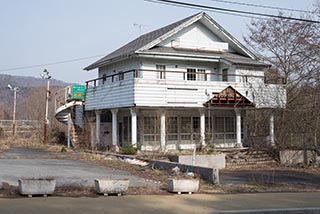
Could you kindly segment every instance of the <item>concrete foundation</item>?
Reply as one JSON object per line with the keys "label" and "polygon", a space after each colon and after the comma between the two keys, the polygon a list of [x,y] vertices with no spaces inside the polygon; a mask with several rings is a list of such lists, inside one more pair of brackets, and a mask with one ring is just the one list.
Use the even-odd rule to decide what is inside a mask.
{"label": "concrete foundation", "polygon": [[217,168],[213,168],[197,166],[188,165],[176,163],[165,161],[152,160],[151,159],[150,164],[152,164],[153,168],[155,168],[163,170],[170,170],[175,167],[177,166],[183,172],[187,171],[199,174],[200,175],[202,179],[206,180],[215,184],[220,184],[219,177],[219,169]]}
{"label": "concrete foundation", "polygon": [[177,162],[182,164],[198,166],[205,167],[221,169],[225,168],[226,164],[225,158],[225,154],[216,154],[214,155],[195,155],[195,157],[192,155],[181,155],[171,156],[169,157],[170,161]]}
{"label": "concrete foundation", "polygon": [[284,150],[279,152],[280,161],[282,164],[289,165],[305,164],[314,163],[320,163],[320,159],[318,155],[315,153],[309,150],[304,151],[302,150]]}

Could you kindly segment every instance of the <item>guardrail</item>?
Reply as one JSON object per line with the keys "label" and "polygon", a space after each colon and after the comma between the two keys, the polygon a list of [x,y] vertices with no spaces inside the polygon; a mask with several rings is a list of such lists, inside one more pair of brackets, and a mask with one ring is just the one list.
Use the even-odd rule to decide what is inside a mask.
{"label": "guardrail", "polygon": [[[43,123],[43,121],[35,120],[15,120],[15,126],[16,132],[26,132],[30,131],[35,130],[41,127]],[[13,126],[13,120],[0,120],[0,128],[5,132],[12,132]]]}

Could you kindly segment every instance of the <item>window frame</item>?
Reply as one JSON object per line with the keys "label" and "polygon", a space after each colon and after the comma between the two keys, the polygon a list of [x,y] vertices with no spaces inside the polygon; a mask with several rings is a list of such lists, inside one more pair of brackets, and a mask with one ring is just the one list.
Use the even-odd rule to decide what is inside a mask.
{"label": "window frame", "polygon": [[189,81],[197,81],[197,68],[187,68],[186,76],[186,80]]}
{"label": "window frame", "polygon": [[223,68],[221,72],[222,72],[222,81],[224,82],[228,82],[229,80],[229,68]]}
{"label": "window frame", "polygon": [[124,80],[124,75],[123,71],[119,71],[118,74],[118,80],[120,81]]}
{"label": "window frame", "polygon": [[197,71],[197,81],[207,81],[207,76],[206,69],[204,68],[198,68]]}
{"label": "window frame", "polygon": [[156,64],[156,68],[158,77],[158,79],[166,79],[166,65],[162,64]]}

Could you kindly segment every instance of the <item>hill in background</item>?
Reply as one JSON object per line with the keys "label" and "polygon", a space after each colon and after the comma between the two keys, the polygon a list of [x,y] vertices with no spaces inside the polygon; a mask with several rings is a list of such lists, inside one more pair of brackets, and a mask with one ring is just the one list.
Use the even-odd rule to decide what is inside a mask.
{"label": "hill in background", "polygon": [[[19,76],[8,75],[4,74],[0,74],[0,89],[5,88],[7,88],[8,84],[10,84],[15,87],[16,86],[23,88],[21,87],[33,87],[46,86],[47,82],[48,81],[40,78],[33,77]],[[51,79],[50,81],[50,85],[55,86],[66,86],[70,84],[59,80]]]}
{"label": "hill in background", "polygon": [[[38,120],[44,117],[44,109],[46,97],[46,92],[47,80],[42,79],[33,77],[17,76],[0,74],[0,120],[11,120],[13,112],[13,92],[8,89],[8,83],[14,87],[19,87],[19,91],[17,93],[17,99],[16,120]],[[53,112],[53,103],[55,92],[71,84],[59,80],[51,79],[50,82],[50,102],[49,111]]]}

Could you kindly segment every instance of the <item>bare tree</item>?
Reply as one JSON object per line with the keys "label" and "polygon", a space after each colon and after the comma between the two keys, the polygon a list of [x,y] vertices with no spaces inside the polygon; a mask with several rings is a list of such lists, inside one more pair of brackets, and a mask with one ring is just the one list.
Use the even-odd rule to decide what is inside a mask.
{"label": "bare tree", "polygon": [[[249,31],[248,35],[244,38],[246,42],[255,52],[259,53],[261,58],[267,63],[271,64],[271,72],[266,72],[266,76],[270,75],[279,76],[285,79],[287,92],[287,109],[276,111],[278,143],[284,146],[288,146],[292,142],[290,136],[297,132],[303,133],[313,144],[317,144],[319,124],[319,110],[318,112],[320,89],[319,85],[320,57],[320,24],[301,22],[283,19],[269,18],[271,19],[253,20],[248,27]],[[320,15],[320,1],[315,1],[315,14],[311,17],[305,17],[303,18],[317,19]]]}
{"label": "bare tree", "polygon": [[295,99],[298,97],[300,91],[295,89],[305,83],[315,83],[315,79],[319,66],[319,55],[320,53],[318,32],[319,25],[313,23],[299,22],[283,19],[272,18],[265,20],[256,20],[252,21],[250,26],[248,26],[249,31],[249,35],[244,38],[247,44],[253,49],[260,54],[262,59],[276,69],[279,75],[285,79],[287,84],[288,105]]}

